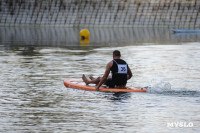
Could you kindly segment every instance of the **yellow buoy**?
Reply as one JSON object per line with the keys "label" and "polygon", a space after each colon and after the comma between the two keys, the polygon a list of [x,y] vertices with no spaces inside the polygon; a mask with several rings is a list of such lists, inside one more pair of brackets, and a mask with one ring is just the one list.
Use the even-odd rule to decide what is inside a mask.
{"label": "yellow buoy", "polygon": [[85,29],[82,29],[80,32],[80,36],[81,40],[89,39],[90,34],[89,30]]}

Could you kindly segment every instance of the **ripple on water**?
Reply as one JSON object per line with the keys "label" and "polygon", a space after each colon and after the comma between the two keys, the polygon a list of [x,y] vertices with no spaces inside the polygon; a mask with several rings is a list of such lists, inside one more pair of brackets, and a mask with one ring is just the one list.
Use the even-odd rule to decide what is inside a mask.
{"label": "ripple on water", "polygon": [[[194,123],[194,128],[175,128],[174,131],[179,132],[188,131],[186,132],[197,131],[199,127],[199,114],[200,110],[199,105],[199,88],[200,84],[198,76],[200,72],[198,68],[199,64],[199,45],[195,44],[188,44],[186,45],[153,45],[99,48],[82,50],[63,48],[36,48],[34,53],[28,55],[20,50],[2,51],[0,57],[1,67],[0,71],[1,75],[0,80],[1,85],[0,90],[0,117],[1,115],[0,123],[2,123],[0,127],[0,132],[66,132],[158,132],[172,132],[171,128],[167,128],[167,122],[174,122],[185,121]],[[126,93],[120,94],[93,92],[64,88],[63,81],[66,77],[80,78],[82,74],[98,76],[103,74],[105,69],[106,63],[112,59],[112,52],[115,48],[122,51],[122,56],[129,64],[129,66],[133,72],[133,77],[127,84],[131,86],[149,86],[147,93]]]}

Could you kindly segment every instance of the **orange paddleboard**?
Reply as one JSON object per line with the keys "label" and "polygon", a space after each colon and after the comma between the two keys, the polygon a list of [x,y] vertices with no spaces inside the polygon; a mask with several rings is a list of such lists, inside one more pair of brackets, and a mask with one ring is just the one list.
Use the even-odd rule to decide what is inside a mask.
{"label": "orange paddleboard", "polygon": [[[64,80],[64,84],[66,87],[78,89],[90,91],[96,91],[95,86],[91,86],[87,85],[81,80],[76,79],[72,78],[68,78]],[[133,87],[129,88],[127,87],[126,89],[112,88],[100,88],[99,91],[106,92],[147,92],[147,89],[146,88],[138,87]]]}

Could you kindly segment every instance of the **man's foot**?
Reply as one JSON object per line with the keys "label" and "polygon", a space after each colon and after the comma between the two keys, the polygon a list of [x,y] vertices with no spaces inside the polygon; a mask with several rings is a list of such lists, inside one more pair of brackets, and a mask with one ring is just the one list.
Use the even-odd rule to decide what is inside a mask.
{"label": "man's foot", "polygon": [[86,84],[87,86],[89,83],[89,82],[85,75],[83,73],[82,78],[82,79]]}

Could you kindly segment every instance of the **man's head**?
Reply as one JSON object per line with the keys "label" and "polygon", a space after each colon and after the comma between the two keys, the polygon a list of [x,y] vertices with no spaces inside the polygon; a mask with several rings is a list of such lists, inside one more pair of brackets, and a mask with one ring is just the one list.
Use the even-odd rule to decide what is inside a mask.
{"label": "man's head", "polygon": [[119,57],[120,59],[121,55],[121,54],[119,50],[115,50],[114,52],[113,50],[113,59],[115,57]]}

